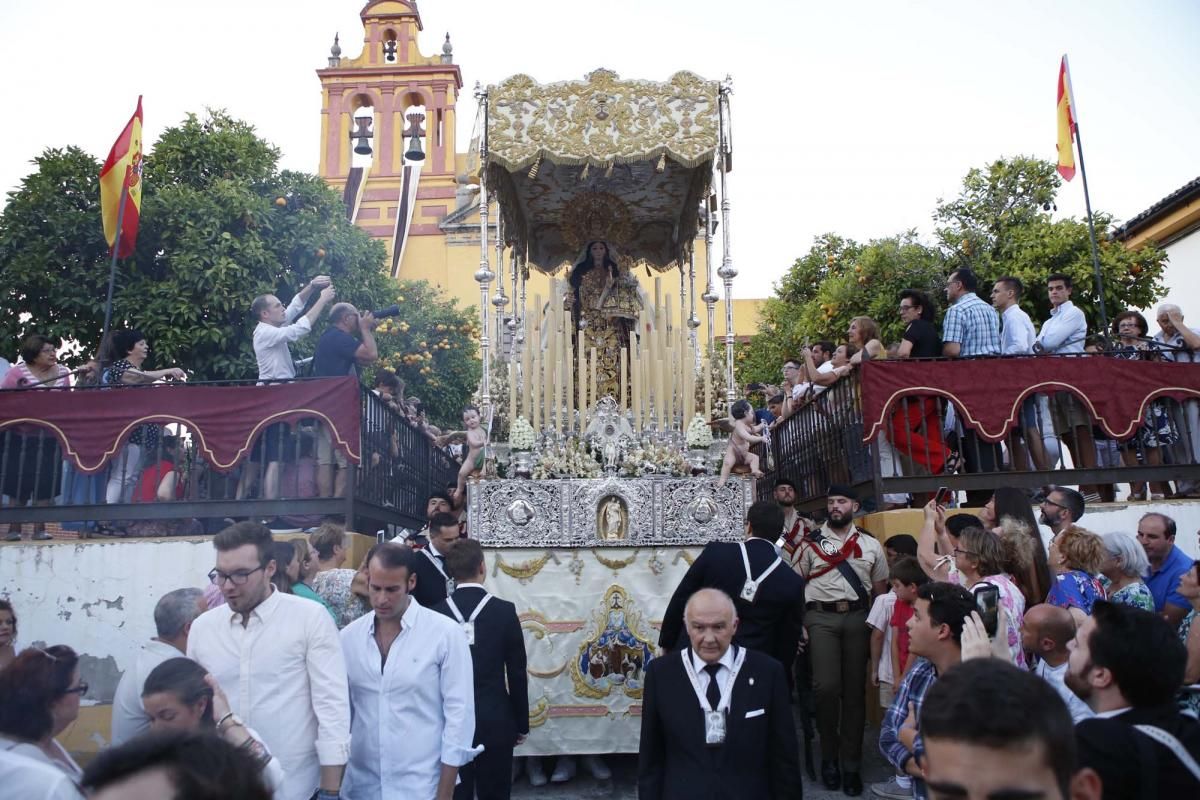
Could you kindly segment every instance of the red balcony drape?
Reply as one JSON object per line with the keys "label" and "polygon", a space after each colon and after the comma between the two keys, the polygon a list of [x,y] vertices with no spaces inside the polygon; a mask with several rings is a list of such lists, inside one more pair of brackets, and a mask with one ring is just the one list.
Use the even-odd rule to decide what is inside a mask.
{"label": "red balcony drape", "polygon": [[1018,421],[1022,399],[1032,394],[1075,393],[1100,427],[1110,436],[1119,440],[1128,438],[1141,426],[1146,404],[1156,398],[1166,397],[1181,401],[1200,399],[1200,364],[1134,361],[1098,356],[1081,357],[1014,357],[937,361],[903,360],[869,361],[862,365],[861,385],[865,443],[870,441],[887,428],[889,419],[903,396],[938,396],[953,402],[962,423],[978,432],[983,440],[994,443],[1003,440]]}
{"label": "red balcony drape", "polygon": [[137,425],[179,423],[186,425],[200,454],[218,470],[229,470],[249,455],[255,439],[271,423],[315,418],[332,429],[334,443],[356,464],[360,459],[360,401],[358,381],[353,376],[260,386],[190,386],[162,385],[78,391],[40,390],[0,391],[0,433],[11,426],[42,426],[55,434],[65,455],[83,473],[100,471]]}

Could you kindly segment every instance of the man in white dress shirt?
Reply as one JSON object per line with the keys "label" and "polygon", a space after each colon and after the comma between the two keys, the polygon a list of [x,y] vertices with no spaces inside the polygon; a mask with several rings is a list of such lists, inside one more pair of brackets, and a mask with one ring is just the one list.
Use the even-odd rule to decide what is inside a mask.
{"label": "man in white dress shirt", "polygon": [[410,594],[416,584],[415,563],[421,556],[402,544],[386,543],[374,546],[368,555],[368,587],[373,613],[362,616],[340,632],[346,660],[353,714],[352,745],[342,797],[354,800],[451,800],[460,767],[472,760],[479,751],[472,747],[475,723],[472,660],[466,636],[458,624],[439,613],[422,607]]}
{"label": "man in white dress shirt", "polygon": [[219,682],[238,721],[260,733],[264,743],[282,766],[286,777],[276,800],[309,800],[319,785],[318,800],[337,798],[350,748],[350,714],[345,666],[333,621],[321,604],[276,591],[269,581],[277,567],[270,555],[272,540],[270,530],[259,523],[240,522],[220,532],[212,541],[217,551],[216,568],[209,574],[227,603],[203,614],[192,624],[187,655],[202,664]]}
{"label": "man in white dress shirt", "polygon": [[1067,609],[1043,603],[1031,607],[1025,613],[1021,632],[1022,646],[1029,655],[1038,657],[1033,672],[1048,683],[1064,699],[1074,723],[1093,716],[1093,711],[1064,683],[1070,654],[1068,647],[1076,632],[1075,620]]}
{"label": "man in white dress shirt", "polygon": [[[1032,355],[1037,333],[1034,324],[1028,314],[1020,307],[1019,302],[1024,292],[1023,283],[1014,276],[1007,275],[996,279],[991,292],[992,305],[1001,314],[1001,333],[1002,355]],[[1028,444],[1028,457],[1039,471],[1048,471],[1051,465],[1045,447],[1043,430],[1051,427],[1048,395],[1031,395],[1023,401],[1021,412],[1021,434],[1013,439],[1013,460],[1023,471],[1027,462],[1024,445]],[[1053,431],[1049,431],[1051,440],[1055,445]]]}
{"label": "man in white dress shirt", "polygon": [[119,745],[147,731],[151,725],[140,698],[146,678],[155,667],[169,659],[186,655],[188,638],[193,621],[208,609],[201,588],[176,589],[162,596],[156,605],[154,614],[157,636],[144,644],[132,667],[123,674],[116,688],[113,701],[111,745]]}
{"label": "man in white dress shirt", "polygon": [[[296,371],[289,345],[307,335],[327,304],[332,301],[336,294],[328,276],[319,275],[294,296],[286,308],[274,294],[256,296],[251,306],[251,317],[258,322],[251,337],[259,371],[259,381],[288,380],[295,378]],[[263,498],[272,499],[279,497],[279,478],[283,444],[291,427],[286,423],[275,423],[265,430],[255,448],[255,456],[266,461],[267,467],[263,477]],[[300,315],[314,291],[320,292],[317,300],[307,314]]]}

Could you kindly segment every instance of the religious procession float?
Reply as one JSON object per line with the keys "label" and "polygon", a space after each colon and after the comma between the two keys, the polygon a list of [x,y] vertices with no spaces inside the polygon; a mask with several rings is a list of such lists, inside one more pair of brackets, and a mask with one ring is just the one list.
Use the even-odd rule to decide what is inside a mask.
{"label": "religious procession float", "polygon": [[[477,165],[482,246],[479,271],[483,367],[478,396],[482,425],[468,424],[466,482],[469,530],[489,551],[491,590],[518,605],[529,655],[531,736],[518,754],[635,752],[637,748],[644,671],[656,648],[659,626],[671,593],[701,547],[711,541],[740,539],[759,463],[748,447],[755,439],[753,414],[729,421],[734,398],[729,209],[726,174],[731,168],[729,85],[680,71],[664,83],[626,79],[601,68],[581,80],[542,85],[521,74],[478,90]],[[725,352],[697,340],[699,300],[712,330],[716,304],[713,265],[724,292]],[[549,295],[527,297],[526,281],[533,269],[551,276]],[[697,295],[696,242],[705,252],[705,284]],[[499,219],[489,220],[489,201],[495,199]],[[727,420],[713,439],[712,419]]]}

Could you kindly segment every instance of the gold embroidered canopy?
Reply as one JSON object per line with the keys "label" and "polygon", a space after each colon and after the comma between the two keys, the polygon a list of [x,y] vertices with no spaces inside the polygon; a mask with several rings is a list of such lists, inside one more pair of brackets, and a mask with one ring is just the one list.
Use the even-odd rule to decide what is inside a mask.
{"label": "gold embroidered canopy", "polygon": [[487,136],[487,179],[489,191],[497,192],[507,239],[528,252],[528,265],[551,274],[574,262],[587,240],[603,239],[612,243],[624,267],[647,266],[662,272],[685,264],[698,228],[698,207],[707,198],[719,142],[718,82],[707,81],[689,72],[677,72],[666,83],[621,79],[612,71],[599,69],[578,80],[541,85],[526,75],[516,75],[488,89]]}

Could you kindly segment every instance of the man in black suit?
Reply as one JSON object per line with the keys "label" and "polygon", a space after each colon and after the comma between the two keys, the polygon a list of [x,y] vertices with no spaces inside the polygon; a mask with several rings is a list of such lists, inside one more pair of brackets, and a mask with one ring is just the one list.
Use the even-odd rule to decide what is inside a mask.
{"label": "man in black suit", "polygon": [[1080,721],[1075,727],[1079,766],[1093,768],[1100,776],[1105,800],[1120,798],[1200,798],[1200,722],[1182,714],[1174,701],[1184,679],[1187,654],[1174,629],[1163,617],[1126,605],[1097,601],[1090,616],[1079,626],[1071,648],[1065,682],[1098,716]]}
{"label": "man in black suit", "polygon": [[529,732],[526,657],[523,635],[515,607],[512,603],[490,595],[483,586],[486,576],[484,554],[478,542],[466,538],[451,546],[446,557],[446,570],[456,583],[454,593],[433,608],[461,624],[469,641],[474,671],[475,724],[474,745],[485,745],[483,752],[459,770],[460,782],[453,794],[457,800],[491,800],[508,800],[511,790],[513,749],[524,741]]}
{"label": "man in black suit", "polygon": [[747,513],[747,539],[741,543],[714,542],[707,545],[689,568],[676,589],[664,615],[659,644],[665,652],[686,646],[687,640],[684,624],[684,604],[700,588],[717,588],[734,599],[738,620],[734,643],[773,657],[784,666],[789,688],[792,681],[792,667],[802,633],[804,602],[804,580],[780,558],[774,544],[782,527],[784,512],[774,501],[762,500],[753,504]]}
{"label": "man in black suit", "polygon": [[445,559],[452,547],[460,538],[460,531],[457,518],[451,513],[438,513],[430,521],[428,545],[417,552],[416,565],[417,584],[411,595],[423,607],[432,608],[445,599],[451,589],[451,578],[445,567]]}
{"label": "man in black suit", "polygon": [[783,667],[778,661],[759,652],[731,644],[738,626],[734,603],[728,595],[718,589],[701,589],[688,600],[684,613],[690,647],[649,661],[644,687],[638,773],[639,800],[714,800],[737,797],[746,800],[795,800],[802,796],[795,731]]}

